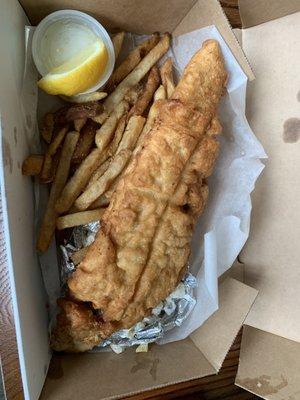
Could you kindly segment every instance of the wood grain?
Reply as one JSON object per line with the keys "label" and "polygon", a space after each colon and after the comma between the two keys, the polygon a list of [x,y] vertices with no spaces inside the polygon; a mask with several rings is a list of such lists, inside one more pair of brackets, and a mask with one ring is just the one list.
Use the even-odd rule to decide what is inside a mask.
{"label": "wood grain", "polygon": [[230,23],[233,28],[241,28],[242,26],[239,12],[238,7],[238,0],[220,0],[220,2],[225,13]]}
{"label": "wood grain", "polygon": [[[226,358],[223,366],[219,374],[170,386],[135,396],[130,400],[153,399],[183,399],[188,400],[192,399],[217,400],[253,400],[259,398],[233,385],[237,370],[241,338],[241,331],[232,346]],[[8,400],[20,400],[24,398],[23,394],[15,333],[10,290],[7,268],[7,257],[4,242],[1,199],[0,201],[0,350],[6,395]],[[238,0],[221,0],[220,2],[228,19],[233,27],[241,27],[241,22],[238,10]]]}
{"label": "wood grain", "polygon": [[7,256],[4,237],[4,230],[2,212],[2,202],[0,196],[0,349],[3,377],[4,388],[8,400],[19,400],[23,399],[23,393],[18,355],[12,306],[10,286],[9,282],[7,262]]}

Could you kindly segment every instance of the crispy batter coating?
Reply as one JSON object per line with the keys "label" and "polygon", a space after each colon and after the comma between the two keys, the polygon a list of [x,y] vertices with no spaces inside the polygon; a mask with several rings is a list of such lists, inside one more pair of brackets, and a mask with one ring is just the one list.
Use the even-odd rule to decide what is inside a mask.
{"label": "crispy batter coating", "polygon": [[[87,347],[91,348],[110,332],[123,327],[130,327],[149,313],[156,305],[173,291],[185,272],[190,252],[190,241],[196,221],[203,210],[207,201],[208,193],[206,178],[211,174],[218,152],[219,145],[214,136],[221,130],[215,114],[227,77],[219,46],[216,41],[210,40],[204,43],[202,49],[196,53],[186,68],[182,78],[174,92],[171,99],[160,102],[158,116],[151,131],[147,134],[140,149],[132,159],[126,171],[119,181],[108,208],[103,217],[102,226],[94,242],[89,248],[86,255],[68,282],[71,293],[77,300],[92,303],[93,309],[101,310],[103,321],[94,326],[93,317],[86,311],[86,320],[82,325],[83,330],[81,333],[79,323],[74,331],[72,310],[68,312],[68,317],[58,321],[55,336],[59,337],[60,349],[83,351]],[[71,335],[75,338],[70,346]],[[91,329],[85,327],[91,324]],[[64,336],[66,344],[64,348]]]}
{"label": "crispy batter coating", "polygon": [[111,324],[104,324],[99,317],[95,316],[92,311],[87,305],[81,304],[71,300],[59,299],[58,304],[60,308],[60,313],[57,317],[57,325],[51,336],[51,347],[57,351],[82,352],[89,350],[96,345],[113,330]]}

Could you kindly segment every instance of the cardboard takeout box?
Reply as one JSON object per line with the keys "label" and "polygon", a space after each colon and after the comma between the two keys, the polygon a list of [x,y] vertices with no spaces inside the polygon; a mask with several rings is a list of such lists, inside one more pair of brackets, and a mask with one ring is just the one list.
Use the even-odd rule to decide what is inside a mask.
{"label": "cardboard takeout box", "polygon": [[[25,397],[29,399],[37,399],[42,391],[41,398],[46,400],[75,399],[104,399],[122,397],[156,388],[213,374],[219,370],[229,348],[246,317],[257,295],[256,290],[232,278],[225,279],[220,285],[220,309],[198,330],[188,339],[162,346],[153,346],[149,353],[139,354],[129,350],[120,356],[111,353],[53,356],[48,370],[51,354],[48,347],[48,326],[45,295],[34,246],[35,226],[32,184],[20,174],[21,163],[30,150],[24,130],[30,131],[34,123],[22,105],[22,82],[24,62],[24,27],[29,21],[34,25],[44,16],[57,9],[72,8],[91,13],[109,29],[121,29],[143,33],[170,31],[175,36],[208,25],[215,24],[251,81],[255,77],[225,17],[217,0],[162,0],[150,1],[120,0],[116,1],[104,0],[88,1],[70,0],[21,0],[4,0],[0,17],[0,41],[2,60],[0,66],[3,172],[1,183],[6,238],[20,363]],[[240,259],[247,265],[246,278],[251,285],[260,289],[261,293],[247,320],[240,367],[237,383],[251,391],[273,399],[289,397],[275,397],[283,388],[287,390],[292,379],[294,393],[300,390],[299,378],[297,388],[295,353],[300,360],[299,332],[300,320],[296,313],[300,309],[299,296],[290,293],[296,293],[296,243],[289,234],[290,224],[285,223],[298,213],[291,203],[297,186],[293,178],[299,165],[296,150],[277,137],[273,140],[274,131],[280,124],[275,110],[281,109],[281,119],[292,117],[292,109],[287,110],[287,102],[292,96],[293,82],[289,80],[290,66],[286,75],[282,58],[278,72],[272,71],[272,62],[279,62],[284,44],[295,38],[297,14],[285,18],[293,18],[292,29],[280,20],[264,24],[267,20],[296,11],[297,1],[289,1],[278,11],[279,1],[273,1],[273,6],[268,7],[269,13],[262,13],[263,1],[244,1],[241,6],[249,28],[238,34],[258,77],[251,87],[249,101],[250,122],[271,156],[269,172],[262,178],[260,188],[255,196],[253,234]],[[276,30],[276,22],[286,34],[275,38],[280,44],[276,50],[271,36]],[[272,363],[273,345],[277,345],[284,364]],[[247,13],[251,4],[256,3],[258,19]],[[282,366],[285,370],[283,383],[273,383],[282,372]],[[286,273],[282,281],[282,265],[286,266]],[[261,371],[262,383],[258,379],[257,370]],[[269,55],[264,69],[265,52]],[[285,47],[284,58],[290,54]],[[273,221],[277,211],[277,224]],[[288,312],[293,313],[292,323]],[[293,57],[297,58],[295,46]],[[268,210],[269,200],[273,206]]]}
{"label": "cardboard takeout box", "polygon": [[263,145],[268,156],[265,170],[258,182],[252,197],[253,208],[250,237],[240,256],[240,261],[245,264],[245,282],[259,290],[259,294],[245,322],[238,375],[235,382],[239,385],[267,399],[300,399],[300,253],[299,249],[300,227],[299,197],[300,187],[299,171],[300,161],[300,1],[275,1],[269,2],[259,1],[240,0],[240,11],[243,25],[247,28],[242,30],[242,45],[257,78],[248,85],[246,114],[250,124],[256,135]]}

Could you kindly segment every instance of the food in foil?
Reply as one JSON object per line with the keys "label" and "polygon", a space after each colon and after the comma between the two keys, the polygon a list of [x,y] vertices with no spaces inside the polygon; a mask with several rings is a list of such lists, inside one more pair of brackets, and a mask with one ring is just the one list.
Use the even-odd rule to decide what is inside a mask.
{"label": "food in foil", "polygon": [[123,329],[114,333],[100,344],[99,348],[110,346],[112,350],[118,353],[123,352],[126,347],[137,345],[136,352],[146,352],[150,343],[156,342],[165,335],[166,332],[177,326],[181,326],[194,307],[196,302],[193,293],[193,289],[196,285],[196,280],[191,274],[187,274],[174,291],[156,307],[152,310],[152,314],[141,321],[129,329]]}
{"label": "food in foil", "polygon": [[[157,100],[146,132],[140,129],[125,130],[120,143],[122,149],[118,155],[126,167],[120,169],[120,164],[115,157],[101,178],[89,185],[85,175],[82,180],[82,169],[95,169],[96,160],[104,162],[103,153],[113,138],[121,112],[128,112],[128,107],[123,107],[117,113],[113,113],[125,99],[128,90],[142,79],[155,63],[158,54],[162,55],[166,44],[166,36],[142,59],[140,64],[128,75],[104,101],[105,121],[96,135],[97,149],[92,150],[91,165],[85,159],[67,183],[55,207],[56,213],[66,213],[75,201],[75,207],[81,211],[104,204],[109,204],[101,219],[101,227],[82,260],[67,281],[70,295],[59,300],[60,312],[57,319],[57,324],[52,334],[52,346],[55,350],[76,352],[89,350],[111,338],[115,333],[130,330],[137,323],[153,316],[152,310],[172,293],[185,275],[190,251],[190,241],[197,218],[203,212],[208,196],[207,177],[211,174],[218,154],[219,144],[215,137],[220,131],[220,125],[216,116],[216,110],[227,79],[222,56],[218,43],[213,40],[206,41],[187,66],[181,79],[168,100]],[[149,328],[150,335],[157,335],[158,322]],[[167,303],[170,313],[174,312],[174,305]],[[163,311],[168,324],[168,308]],[[122,150],[126,154],[126,163],[121,155]],[[82,193],[82,184],[88,186]],[[130,101],[136,97],[130,94]]]}
{"label": "food in foil", "polygon": [[[218,43],[214,40],[206,41],[187,66],[178,84],[173,80],[173,58],[164,59],[161,66],[157,64],[170,47],[170,34],[154,34],[133,49],[117,67],[101,95],[94,93],[69,99],[63,107],[46,115],[41,128],[41,135],[47,148],[44,154],[31,155],[24,161],[23,173],[28,176],[38,176],[40,183],[50,184],[50,195],[38,235],[37,252],[45,252],[56,234],[61,252],[60,273],[62,296],[58,301],[59,311],[51,339],[52,348],[58,351],[77,352],[110,348],[119,353],[129,346],[137,346],[137,352],[147,351],[149,343],[156,342],[171,329],[183,323],[196,303],[192,292],[196,281],[187,271],[191,237],[197,220],[203,211],[208,197],[207,177],[211,174],[218,154],[219,144],[216,138],[221,129],[216,112],[227,78],[222,55]],[[116,55],[120,52],[124,34],[119,34],[113,39]]]}
{"label": "food in foil", "polygon": [[[193,291],[197,284],[196,278],[188,272],[174,291],[165,299],[154,308],[150,316],[145,318],[129,329],[123,329],[114,333],[91,351],[100,351],[105,348],[109,347],[118,354],[122,352],[128,347],[137,346],[136,352],[147,352],[149,344],[157,341],[164,336],[166,332],[177,326],[181,325],[193,309],[196,302]],[[65,244],[60,246],[61,254],[61,286],[64,287],[67,282],[68,277],[75,271],[76,267],[74,260],[74,255],[85,249],[94,241],[96,234],[100,228],[100,222],[85,225],[74,229],[70,238]]]}

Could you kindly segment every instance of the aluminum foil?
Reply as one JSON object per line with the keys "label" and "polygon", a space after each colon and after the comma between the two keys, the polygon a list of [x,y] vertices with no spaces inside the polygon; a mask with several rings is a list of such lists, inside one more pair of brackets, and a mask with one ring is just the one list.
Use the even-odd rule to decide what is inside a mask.
{"label": "aluminum foil", "polygon": [[[136,350],[138,352],[147,351],[149,344],[157,341],[163,337],[166,332],[181,325],[188,316],[194,307],[196,302],[193,292],[197,284],[196,278],[188,272],[177,287],[168,297],[152,310],[152,314],[136,324],[130,329],[123,329],[114,333],[92,351],[102,351],[110,347],[114,352],[119,353],[123,352],[127,347],[138,346]],[[64,288],[68,277],[74,272],[76,268],[70,257],[76,251],[91,244],[94,240],[100,226],[99,221],[82,226],[74,228],[69,240],[60,246],[61,252],[61,282],[62,288]]]}
{"label": "aluminum foil", "polygon": [[[138,345],[138,351],[141,351],[143,345],[147,345],[151,343],[156,342],[163,337],[166,332],[177,326],[180,326],[188,316],[194,307],[196,303],[195,297],[193,295],[193,289],[197,286],[196,279],[189,273],[187,273],[183,280],[179,284],[175,290],[162,302],[157,307],[152,310],[152,315],[146,317],[140,322],[135,325],[130,329],[124,329],[114,333],[97,347],[102,348],[111,347],[114,352],[121,353],[127,347]],[[144,351],[147,351],[147,346],[143,346]]]}
{"label": "aluminum foil", "polygon": [[70,257],[75,252],[81,249],[90,245],[95,239],[96,234],[100,228],[100,222],[97,221],[84,225],[79,226],[74,228],[71,235],[69,239],[65,241],[64,245],[61,245],[60,248],[61,253],[60,256],[60,278],[61,286],[64,287],[70,275],[74,272],[76,268]]}

